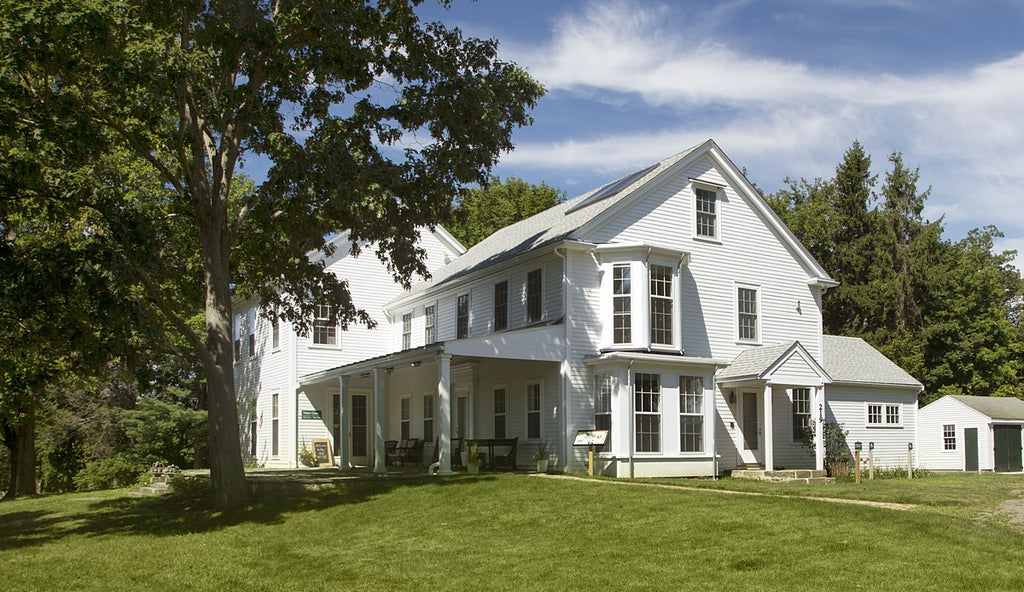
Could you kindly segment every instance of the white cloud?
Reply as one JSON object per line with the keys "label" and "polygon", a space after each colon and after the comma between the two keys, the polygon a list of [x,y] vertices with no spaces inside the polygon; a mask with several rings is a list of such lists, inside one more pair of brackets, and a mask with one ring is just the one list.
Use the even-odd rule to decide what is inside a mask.
{"label": "white cloud", "polygon": [[[1024,53],[968,69],[904,74],[854,72],[744,53],[720,41],[730,37],[716,33],[719,22],[708,25],[698,17],[682,22],[666,6],[619,1],[590,4],[582,14],[566,14],[556,24],[550,44],[519,49],[514,56],[555,95],[576,95],[612,105],[640,101],[636,109],[655,108],[664,121],[655,131],[640,130],[616,135],[603,134],[597,126],[592,137],[579,137],[548,144],[522,144],[502,162],[544,169],[622,171],[643,166],[712,136],[740,165],[754,171],[795,176],[829,175],[851,141],[858,138],[875,157],[874,171],[882,173],[890,150],[903,150],[907,164],[921,166],[921,190],[931,183],[934,189],[929,211],[933,217],[945,215],[948,224],[966,227],[995,223],[1009,233],[1015,228],[1024,235],[1024,108]],[[728,112],[728,116],[706,116],[695,125],[693,116],[710,105]],[[726,20],[731,6],[727,6],[712,16]]]}

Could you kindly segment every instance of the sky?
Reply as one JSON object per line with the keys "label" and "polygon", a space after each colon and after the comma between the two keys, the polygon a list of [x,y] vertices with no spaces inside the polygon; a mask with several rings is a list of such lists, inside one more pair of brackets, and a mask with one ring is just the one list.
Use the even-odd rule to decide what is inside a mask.
{"label": "sky", "polygon": [[448,10],[429,0],[420,9],[422,19],[460,28],[468,36],[498,39],[500,56],[523,67],[548,90],[533,112],[534,124],[514,133],[515,150],[502,158],[494,173],[559,187],[572,197],[711,138],[765,193],[785,187],[785,179],[829,177],[854,139],[865,146],[881,185],[891,152],[901,151],[907,166],[920,168],[919,191],[931,187],[925,217],[944,220],[946,238],[959,240],[972,229],[994,224],[1007,236],[995,244],[998,250],[1018,249],[1017,267],[1024,270],[1024,0],[985,1],[931,0],[700,1],[616,0],[454,0]]}

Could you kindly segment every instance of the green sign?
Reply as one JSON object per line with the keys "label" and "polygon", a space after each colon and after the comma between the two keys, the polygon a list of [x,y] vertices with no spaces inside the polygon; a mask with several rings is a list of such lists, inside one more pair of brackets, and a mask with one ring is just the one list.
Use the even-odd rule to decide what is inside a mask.
{"label": "green sign", "polygon": [[322,418],[320,410],[301,410],[301,419],[306,420],[319,420]]}

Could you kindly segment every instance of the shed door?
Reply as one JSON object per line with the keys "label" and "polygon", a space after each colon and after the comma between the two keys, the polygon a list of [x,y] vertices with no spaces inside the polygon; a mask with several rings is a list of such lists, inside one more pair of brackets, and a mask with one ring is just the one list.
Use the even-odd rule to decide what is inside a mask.
{"label": "shed door", "polygon": [[976,472],[979,470],[978,452],[978,432],[977,428],[964,428],[965,471]]}
{"label": "shed door", "polygon": [[994,470],[998,472],[1022,472],[1022,457],[1021,426],[1010,426],[1000,425],[994,427],[994,447],[995,465]]}

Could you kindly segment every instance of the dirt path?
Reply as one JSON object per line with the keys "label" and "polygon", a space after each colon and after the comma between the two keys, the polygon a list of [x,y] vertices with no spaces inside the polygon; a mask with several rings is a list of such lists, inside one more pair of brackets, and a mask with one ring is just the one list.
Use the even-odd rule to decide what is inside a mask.
{"label": "dirt path", "polygon": [[[917,508],[912,504],[908,504],[837,498],[775,494],[756,492],[746,492],[665,484],[643,483],[625,480],[599,480],[567,475],[534,474],[533,476],[552,479],[572,480],[598,484],[602,484],[645,487],[724,494],[795,499],[805,499],[824,502],[865,506],[903,511]],[[1024,500],[1010,500],[1020,502],[1020,518],[1024,522]]]}
{"label": "dirt path", "polygon": [[1011,493],[1019,497],[1005,501],[990,512],[986,513],[989,515],[999,515],[1006,516],[1011,524],[1020,525],[1024,525],[1024,490],[1013,490]]}

